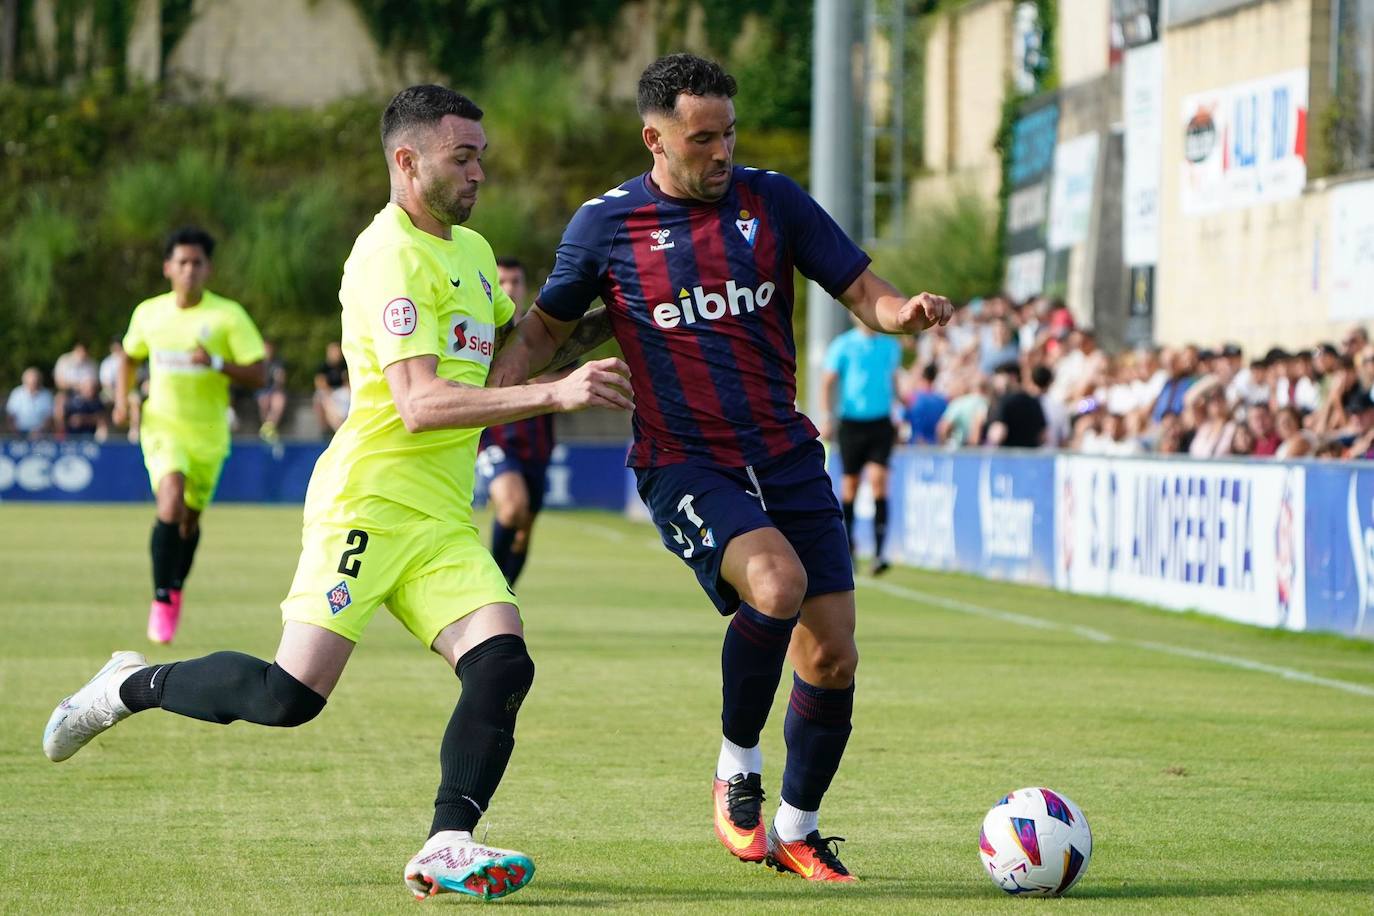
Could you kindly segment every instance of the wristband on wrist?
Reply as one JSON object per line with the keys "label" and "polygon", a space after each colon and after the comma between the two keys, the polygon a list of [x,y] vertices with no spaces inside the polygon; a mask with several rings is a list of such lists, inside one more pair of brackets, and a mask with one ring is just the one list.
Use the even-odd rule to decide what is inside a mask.
{"label": "wristband on wrist", "polygon": [[225,363],[224,358],[221,356],[216,354],[211,356],[210,367],[217,372],[222,371]]}

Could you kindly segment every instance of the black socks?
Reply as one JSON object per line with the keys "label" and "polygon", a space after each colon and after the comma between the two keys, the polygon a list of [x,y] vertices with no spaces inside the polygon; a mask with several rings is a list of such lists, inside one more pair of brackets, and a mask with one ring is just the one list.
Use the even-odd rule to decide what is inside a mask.
{"label": "black socks", "polygon": [[187,661],[149,666],[130,675],[119,688],[120,699],[133,713],[157,707],[188,717],[221,724],[242,720],[268,726],[291,727],[303,724],[316,717],[325,706],[326,700],[277,665],[239,652],[218,652],[208,656]]}
{"label": "black socks", "polygon": [[155,521],[151,536],[150,546],[155,600],[163,602],[170,602],[170,591],[176,586],[182,563],[182,542],[177,524],[159,520]]}
{"label": "black socks", "polygon": [[441,776],[430,835],[449,830],[471,831],[488,806],[508,764],[514,745],[514,730],[518,711],[533,681],[535,668],[521,637],[507,634],[493,637],[470,650],[459,659],[455,670],[463,684],[461,695],[442,740],[440,750]]}

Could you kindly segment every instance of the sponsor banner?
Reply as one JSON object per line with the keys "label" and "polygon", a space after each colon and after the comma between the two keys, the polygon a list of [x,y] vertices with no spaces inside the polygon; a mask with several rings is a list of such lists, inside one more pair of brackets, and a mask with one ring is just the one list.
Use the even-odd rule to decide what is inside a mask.
{"label": "sponsor banner", "polygon": [[[885,554],[889,560],[932,569],[959,571],[996,578],[1046,585],[1053,584],[1054,488],[1054,457],[1046,455],[972,454],[902,449],[893,454],[889,492],[889,525]],[[862,489],[856,503],[856,542],[860,553],[872,554],[872,498]],[[831,455],[831,470],[838,487],[839,470],[838,455]]]}
{"label": "sponsor banner", "polygon": [[[0,443],[0,501],[135,502],[151,502],[152,494],[140,447],[126,443],[98,444],[91,440],[45,441],[6,440]],[[274,447],[258,442],[235,443],[225,465],[214,501],[219,502],[291,503],[303,501],[311,472],[324,447],[323,443],[291,443]],[[561,444],[555,449],[547,479],[546,508],[594,508],[623,512],[634,486],[624,467],[626,448],[623,444]],[[476,504],[485,504],[484,491]]]}
{"label": "sponsor banner", "polygon": [[1161,45],[1155,43],[1128,50],[1125,54],[1123,76],[1124,148],[1122,218],[1124,262],[1130,267],[1155,265],[1159,257],[1160,221],[1159,202],[1162,160],[1163,108],[1163,58]]}
{"label": "sponsor banner", "polygon": [[1010,255],[1007,260],[1004,282],[1004,289],[1014,301],[1021,302],[1039,294],[1044,288],[1047,255],[1044,248],[1033,251]]}
{"label": "sponsor banner", "polygon": [[1180,190],[1183,213],[1199,215],[1297,197],[1306,184],[1306,142],[1308,106],[1308,70],[1296,69],[1262,79],[1186,96],[1182,103],[1180,127],[1184,135]]}
{"label": "sponsor banner", "polygon": [[1126,598],[1180,610],[1193,609],[1247,623],[1298,630],[1307,629],[1304,538],[1305,478],[1302,467],[1245,463],[1106,459],[1062,456],[1057,461],[1057,518],[1055,586],[1069,591]]}
{"label": "sponsor banner", "polygon": [[[1019,256],[1038,255],[1041,265],[1040,271],[1019,269],[1017,276],[1024,286],[1017,298],[1025,298],[1042,290],[1046,229],[1050,215],[1049,200],[1059,118],[1058,104],[1050,101],[1024,111],[1013,124],[1008,175],[1010,186],[1007,218],[1006,251],[1009,261]],[[1009,262],[1008,280],[1013,269]]]}
{"label": "sponsor banner", "polygon": [[[627,470],[624,466],[627,449],[625,444],[571,444],[559,443],[553,450],[547,474],[544,507],[554,509],[602,509],[621,513],[627,508],[629,496],[638,501],[633,485],[633,475],[627,480]],[[487,482],[479,473],[474,494],[474,507],[485,507],[487,500]]]}
{"label": "sponsor banner", "polygon": [[1306,521],[1305,557],[1307,566],[1306,615],[1308,629],[1333,631],[1351,635],[1374,637],[1374,471],[1345,466],[1309,465],[1306,470],[1308,505],[1322,509]]}
{"label": "sponsor banner", "polygon": [[1369,295],[1374,286],[1374,181],[1336,185],[1330,192],[1330,225],[1329,229],[1330,287],[1329,319],[1334,320],[1363,320],[1374,316],[1374,298]]}
{"label": "sponsor banner", "polygon": [[1055,150],[1047,243],[1052,250],[1061,250],[1073,247],[1087,239],[1092,212],[1093,194],[1097,166],[1099,139],[1097,133],[1088,133],[1060,143]]}

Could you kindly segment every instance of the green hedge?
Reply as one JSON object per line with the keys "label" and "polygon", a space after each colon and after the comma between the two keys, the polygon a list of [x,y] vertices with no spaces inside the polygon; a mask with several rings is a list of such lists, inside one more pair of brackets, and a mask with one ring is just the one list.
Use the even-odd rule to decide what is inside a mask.
{"label": "green hedge", "polygon": [[[77,92],[0,86],[0,317],[0,390],[15,384],[24,365],[37,364],[46,371],[78,336],[102,354],[107,339],[122,333],[135,303],[166,288],[160,272],[160,240],[172,226],[198,222],[220,237],[213,288],[244,303],[268,337],[278,339],[296,385],[304,386],[327,341],[338,337],[337,294],[340,269],[354,238],[387,199],[386,176],[376,131],[383,99],[358,99],[315,110],[260,109],[233,103],[174,105],[146,91],[121,92],[96,82]],[[487,112],[489,182],[470,225],[487,236],[499,253],[521,257],[539,280],[548,268],[563,227],[579,203],[649,166],[632,109],[610,108],[579,96],[553,59],[530,59],[509,66],[474,95]],[[806,136],[798,130],[750,131],[744,110],[738,160],[806,177]]]}

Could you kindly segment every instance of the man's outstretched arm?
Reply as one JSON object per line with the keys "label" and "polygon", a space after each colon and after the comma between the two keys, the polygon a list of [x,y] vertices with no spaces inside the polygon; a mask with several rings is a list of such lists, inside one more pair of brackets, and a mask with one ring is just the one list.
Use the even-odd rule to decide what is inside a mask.
{"label": "man's outstretched arm", "polygon": [[532,307],[506,338],[493,362],[488,377],[488,387],[501,387],[522,384],[531,377],[546,372],[556,372],[571,366],[582,356],[600,346],[613,336],[607,309],[602,307],[589,311],[578,321],[561,321],[550,316],[536,306]]}
{"label": "man's outstretched arm", "polygon": [[840,301],[867,326],[878,332],[892,334],[915,334],[934,326],[946,324],[953,315],[954,308],[946,297],[926,292],[908,298],[870,269],[866,269],[840,296]]}

